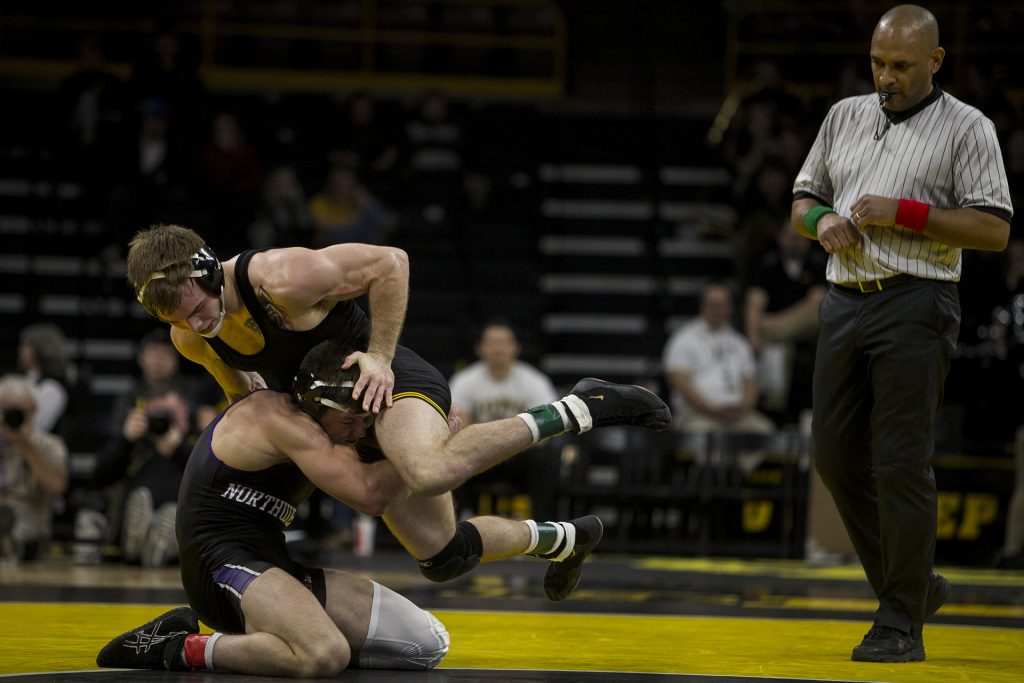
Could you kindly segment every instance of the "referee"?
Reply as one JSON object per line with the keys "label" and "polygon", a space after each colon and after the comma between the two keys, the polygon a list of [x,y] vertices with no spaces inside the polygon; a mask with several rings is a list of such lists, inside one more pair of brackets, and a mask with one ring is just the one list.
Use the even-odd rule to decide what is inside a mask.
{"label": "referee", "polygon": [[845,98],[830,109],[796,180],[791,219],[796,231],[819,242],[830,255],[827,270],[830,288],[820,308],[821,325],[813,384],[813,416],[816,464],[837,505],[879,603],[873,625],[851,656],[856,661],[897,662],[925,660],[921,624],[949,598],[950,583],[932,571],[936,532],[937,498],[932,462],[936,416],[950,359],[956,347],[960,318],[958,290],[962,248],[1001,251],[1007,244],[1013,207],[993,123],[976,109],[943,92],[931,81],[945,58],[935,17],[921,6],[899,5],[882,15],[871,38],[870,56],[876,94]]}

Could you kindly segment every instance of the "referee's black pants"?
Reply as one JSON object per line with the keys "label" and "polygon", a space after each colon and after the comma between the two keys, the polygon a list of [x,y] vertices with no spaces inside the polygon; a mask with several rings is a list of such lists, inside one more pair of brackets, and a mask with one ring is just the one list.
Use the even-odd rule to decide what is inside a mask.
{"label": "referee's black pants", "polygon": [[821,322],[813,383],[813,429],[816,467],[833,497],[880,605],[874,621],[919,635],[934,555],[937,518],[937,495],[932,465],[937,411],[941,403],[950,359],[955,351],[960,321],[959,297],[956,284],[920,279],[867,295],[832,285],[819,308]]}

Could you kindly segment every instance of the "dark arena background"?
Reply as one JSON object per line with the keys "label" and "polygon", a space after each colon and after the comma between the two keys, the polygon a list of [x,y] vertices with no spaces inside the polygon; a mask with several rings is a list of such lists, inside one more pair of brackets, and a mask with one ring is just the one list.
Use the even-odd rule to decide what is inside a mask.
{"label": "dark arena background", "polygon": [[[735,293],[733,325],[744,333],[746,296],[777,227],[788,222],[793,180],[829,106],[842,97],[873,91],[868,50],[872,28],[891,3],[638,0],[195,0],[173,3],[3,2],[0,8],[0,375],[27,370],[18,359],[27,328],[58,327],[66,355],[67,408],[54,429],[67,445],[69,484],[52,502],[52,539],[19,554],[0,523],[0,677],[30,681],[247,681],[239,675],[97,669],[95,655],[111,637],[185,601],[177,566],[145,567],[122,555],[115,488],[96,483],[96,461],[121,431],[119,401],[133,390],[143,339],[163,326],[144,312],[126,281],[126,244],[136,230],[158,222],[194,227],[225,260],[243,249],[369,241],[403,248],[410,256],[410,300],[401,340],[448,376],[473,362],[477,328],[488,319],[503,319],[516,331],[523,359],[543,371],[561,392],[585,375],[644,385],[670,400],[661,354],[673,330],[697,316],[703,286],[725,280]],[[927,662],[867,665],[849,660],[878,606],[827,493],[812,469],[808,356],[795,352],[788,400],[763,394],[760,406],[777,431],[761,438],[615,428],[548,443],[470,481],[455,495],[460,511],[552,520],[598,513],[607,527],[576,592],[566,603],[549,603],[540,588],[545,563],[534,558],[500,561],[447,584],[430,584],[385,527],[314,495],[288,533],[297,558],[373,578],[435,613],[452,634],[451,652],[433,672],[346,671],[338,681],[1020,681],[1024,667],[1024,491],[1024,241],[1015,225],[1005,252],[964,251],[960,343],[946,383],[933,464],[939,492],[936,568],[953,582],[952,598],[926,626]],[[1015,206],[1024,206],[1024,7],[1018,2],[933,2],[947,56],[936,80],[944,90],[982,110],[996,126]],[[179,371],[199,405],[224,407],[200,367],[183,360]],[[320,213],[346,215],[345,229],[324,225]]]}

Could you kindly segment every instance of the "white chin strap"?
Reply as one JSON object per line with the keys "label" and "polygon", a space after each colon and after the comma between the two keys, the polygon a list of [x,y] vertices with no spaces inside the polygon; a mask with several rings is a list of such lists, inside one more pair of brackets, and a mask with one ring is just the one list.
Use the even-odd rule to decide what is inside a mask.
{"label": "white chin strap", "polygon": [[220,306],[219,319],[213,329],[208,332],[199,334],[205,338],[213,338],[217,336],[222,328],[224,321],[226,311],[223,285],[221,285],[221,291],[219,299]]}

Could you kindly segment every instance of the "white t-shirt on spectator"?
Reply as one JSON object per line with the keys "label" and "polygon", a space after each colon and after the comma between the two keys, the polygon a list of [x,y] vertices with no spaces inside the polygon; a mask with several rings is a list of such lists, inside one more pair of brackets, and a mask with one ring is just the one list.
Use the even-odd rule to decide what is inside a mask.
{"label": "white t-shirt on spectator", "polygon": [[64,386],[56,380],[51,378],[44,378],[40,379],[33,379],[37,405],[34,427],[42,432],[53,432],[58,422],[64,413],[68,402],[68,393]]}
{"label": "white t-shirt on spectator", "polygon": [[453,375],[449,383],[454,407],[471,411],[473,422],[480,423],[511,417],[537,405],[553,402],[558,397],[549,378],[535,368],[524,362],[515,362],[508,376],[502,380],[495,380],[488,372],[484,362],[478,361]]}
{"label": "white t-shirt on spectator", "polygon": [[[686,371],[690,373],[696,388],[708,403],[716,406],[741,403],[744,392],[744,380],[756,375],[756,362],[748,341],[738,332],[730,327],[723,327],[717,330],[710,329],[704,321],[698,318],[683,325],[673,333],[666,345],[663,354],[663,365],[665,372]],[[673,407],[678,417],[693,412],[686,400],[673,391]]]}

